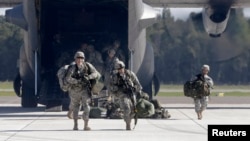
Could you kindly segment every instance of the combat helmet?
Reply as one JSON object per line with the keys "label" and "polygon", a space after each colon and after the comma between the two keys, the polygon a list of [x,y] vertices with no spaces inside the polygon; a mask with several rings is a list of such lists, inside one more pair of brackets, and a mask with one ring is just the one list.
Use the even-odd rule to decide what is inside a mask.
{"label": "combat helmet", "polygon": [[74,59],[81,57],[79,58],[85,58],[85,56],[83,52],[81,51],[77,51],[74,56]]}
{"label": "combat helmet", "polygon": [[121,61],[117,61],[114,66],[115,69],[117,70],[123,68],[125,68],[125,64]]}
{"label": "combat helmet", "polygon": [[143,92],[141,94],[141,98],[143,98],[147,100],[149,100],[149,95],[147,93]]}
{"label": "combat helmet", "polygon": [[204,64],[201,69],[202,69],[202,70],[206,68],[209,72],[210,70],[210,69],[209,65]]}

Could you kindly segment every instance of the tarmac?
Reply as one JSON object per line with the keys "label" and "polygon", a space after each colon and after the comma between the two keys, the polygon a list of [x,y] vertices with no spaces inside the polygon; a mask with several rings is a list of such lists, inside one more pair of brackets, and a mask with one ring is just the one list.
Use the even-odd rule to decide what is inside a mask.
{"label": "tarmac", "polygon": [[[0,97],[0,141],[107,141],[105,140],[114,141],[208,141],[208,125],[250,125],[250,97],[241,98],[237,97],[231,97],[232,101],[231,101],[226,98],[223,100],[217,101],[214,99],[224,99],[217,97],[212,97],[212,102],[208,104],[208,107],[204,113],[202,120],[198,120],[195,112],[194,111],[194,106],[191,100],[187,98],[179,98],[175,97],[169,98],[159,98],[164,107],[168,108],[169,113],[171,114],[171,118],[167,119],[139,119],[137,124],[134,130],[128,131],[125,130],[125,122],[121,119],[90,119],[89,124],[92,130],[90,131],[83,131],[83,121],[79,119],[79,131],[73,131],[73,120],[66,118],[67,111],[55,112],[46,112],[44,106],[40,105],[36,108],[24,108],[20,107],[19,98]],[[132,121],[132,128],[134,125],[134,121]],[[241,102],[235,100],[243,100]]]}

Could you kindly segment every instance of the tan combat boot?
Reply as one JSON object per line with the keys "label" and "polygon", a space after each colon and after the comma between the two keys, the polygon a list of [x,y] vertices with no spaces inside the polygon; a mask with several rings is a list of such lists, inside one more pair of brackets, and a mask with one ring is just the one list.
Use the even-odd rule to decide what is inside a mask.
{"label": "tan combat boot", "polygon": [[201,119],[200,114],[200,112],[197,112],[198,121],[199,120]]}
{"label": "tan combat boot", "polygon": [[200,113],[200,121],[202,118],[202,114],[203,110],[202,110],[198,113]]}
{"label": "tan combat boot", "polygon": [[92,129],[89,127],[88,126],[88,121],[90,120],[84,120],[84,129],[82,130],[88,131]]}
{"label": "tan combat boot", "polygon": [[202,118],[202,111],[198,111],[200,112],[197,112],[198,120],[201,120]]}
{"label": "tan combat boot", "polygon": [[131,121],[126,121],[126,130],[131,130]]}
{"label": "tan combat boot", "polygon": [[74,125],[73,130],[78,130],[78,119],[74,119]]}

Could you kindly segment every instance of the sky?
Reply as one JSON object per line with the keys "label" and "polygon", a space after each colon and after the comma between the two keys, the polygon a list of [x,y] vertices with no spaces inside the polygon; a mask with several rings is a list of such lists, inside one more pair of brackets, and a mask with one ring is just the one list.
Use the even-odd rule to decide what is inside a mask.
{"label": "sky", "polygon": [[[171,13],[175,18],[176,19],[184,19],[184,20],[188,17],[191,12],[201,12],[202,9],[200,8],[171,8],[170,11],[171,9]],[[244,11],[243,10],[245,16],[249,18],[250,18],[250,8],[245,8]],[[0,15],[5,15],[5,10],[10,8],[0,8]]]}
{"label": "sky", "polygon": [[0,15],[5,15],[5,10],[10,8],[0,8]]}

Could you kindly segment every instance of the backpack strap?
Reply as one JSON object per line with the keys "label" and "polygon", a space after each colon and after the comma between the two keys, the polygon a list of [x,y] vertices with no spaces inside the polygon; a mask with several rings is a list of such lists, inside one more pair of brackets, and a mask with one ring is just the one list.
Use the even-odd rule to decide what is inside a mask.
{"label": "backpack strap", "polygon": [[[69,66],[68,66],[64,75],[64,78],[62,79],[65,79],[65,75],[66,77],[70,69],[71,68],[75,65],[77,64],[69,64]],[[78,70],[76,69],[74,73]],[[77,67],[77,66],[76,65],[76,67]]]}
{"label": "backpack strap", "polygon": [[[88,74],[90,74],[90,70],[89,63],[87,62],[85,62],[83,63],[84,67],[84,74],[90,75]],[[68,67],[71,67],[75,65],[76,69],[75,69],[74,73],[77,73],[78,69],[78,68],[77,64],[73,64]]]}
{"label": "backpack strap", "polygon": [[78,70],[78,68],[77,64],[71,64],[68,69],[69,71],[69,68],[73,67],[74,65],[75,67],[74,74],[76,74]]}
{"label": "backpack strap", "polygon": [[88,74],[87,75],[91,74],[90,69],[89,63],[88,62],[84,62],[84,66],[85,70],[84,68],[84,74]]}
{"label": "backpack strap", "polygon": [[130,79],[131,77],[131,72],[129,70],[125,69],[125,73],[128,78],[126,79]]}

